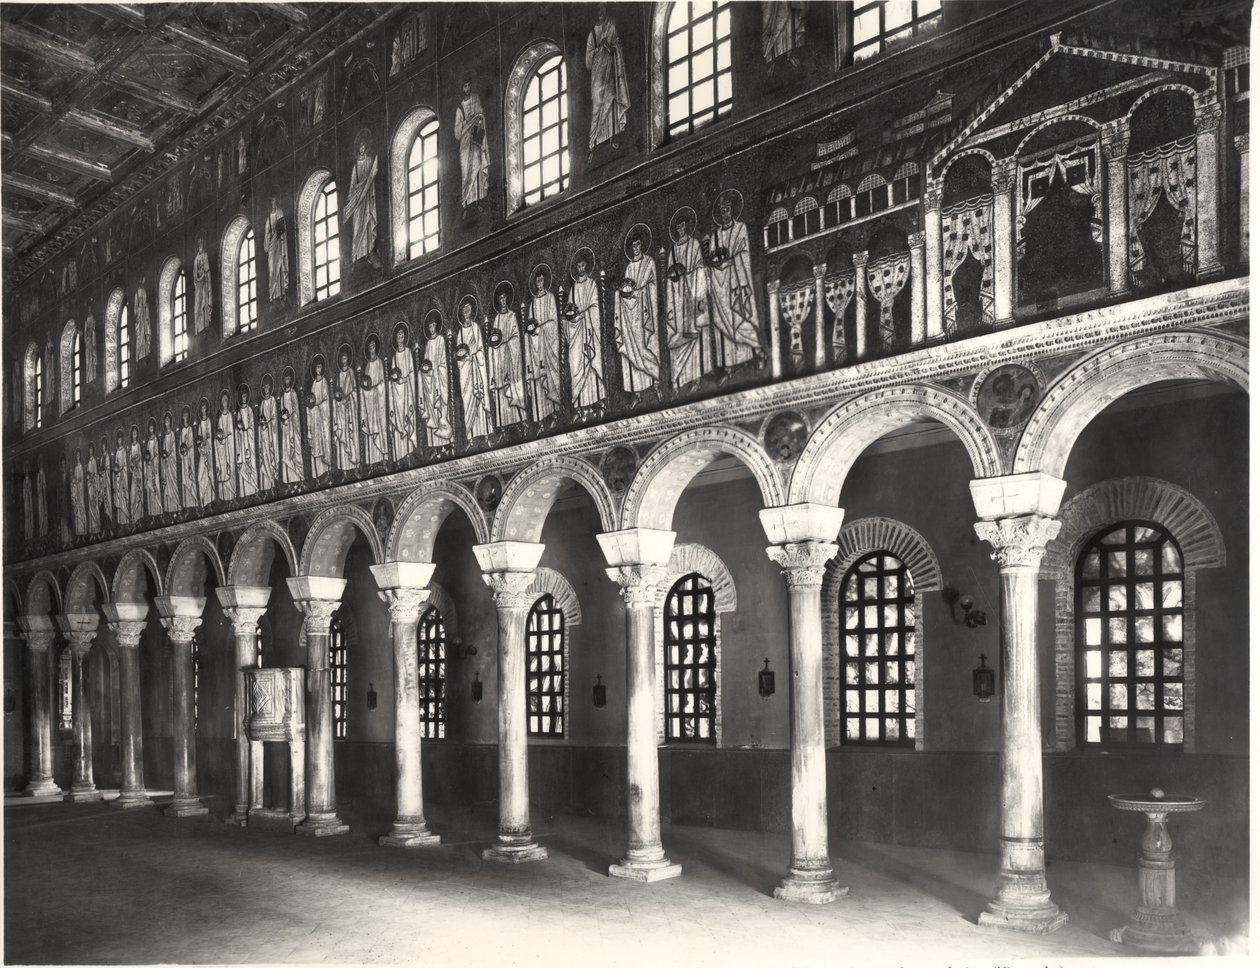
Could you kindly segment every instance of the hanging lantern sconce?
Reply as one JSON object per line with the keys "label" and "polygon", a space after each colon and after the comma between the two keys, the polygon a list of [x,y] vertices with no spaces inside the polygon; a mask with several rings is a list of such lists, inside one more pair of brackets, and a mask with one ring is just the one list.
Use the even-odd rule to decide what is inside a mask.
{"label": "hanging lantern sconce", "polygon": [[775,693],[775,672],[769,668],[770,659],[764,658],[764,668],[758,672],[758,693],[763,698],[767,698],[771,696]]}
{"label": "hanging lantern sconce", "polygon": [[606,706],[607,700],[607,688],[602,682],[602,675],[597,675],[597,682],[593,688],[593,702],[595,707],[602,708]]}
{"label": "hanging lantern sconce", "polygon": [[479,678],[479,672],[475,672],[473,681],[471,685],[471,698],[474,703],[480,703],[483,695],[483,685]]}
{"label": "hanging lantern sconce", "polygon": [[995,671],[985,665],[987,656],[983,654],[979,656],[980,666],[973,671],[973,690],[976,697],[982,702],[988,702],[995,693]]}

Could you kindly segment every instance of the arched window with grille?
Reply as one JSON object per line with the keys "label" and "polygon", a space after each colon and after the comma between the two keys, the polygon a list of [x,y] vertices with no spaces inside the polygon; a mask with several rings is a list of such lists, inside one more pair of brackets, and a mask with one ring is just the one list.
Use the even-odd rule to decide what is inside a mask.
{"label": "arched window with grille", "polygon": [[665,635],[664,679],[666,740],[673,742],[690,742],[716,744],[715,716],[716,710],[716,614],[713,588],[709,579],[693,571],[679,579],[671,588],[666,599],[664,613]]}
{"label": "arched window with grille", "polygon": [[315,301],[338,295],[340,289],[340,259],[338,202],[335,182],[330,179],[323,187],[315,201],[312,226],[313,250],[314,294]]}
{"label": "arched window with grille", "polygon": [[34,411],[33,429],[41,429],[43,425],[43,414],[45,403],[45,387],[44,364],[42,357],[37,351],[34,356],[33,373]]}
{"label": "arched window with grille", "polygon": [[563,737],[565,733],[565,617],[552,595],[547,594],[540,597],[532,607],[527,618],[526,632],[528,735],[541,737]]}
{"label": "arched window with grille", "polygon": [[57,685],[59,725],[62,730],[73,730],[73,684],[72,651],[67,647],[61,653],[58,665],[58,672]]}
{"label": "arched window with grille", "polygon": [[847,744],[868,743],[914,746],[916,698],[915,685],[916,642],[915,589],[909,570],[899,558],[881,550],[862,556],[847,570],[841,588],[843,635],[841,713],[844,723],[843,742]]}
{"label": "arched window with grille", "polygon": [[188,348],[188,319],[185,276],[184,272],[179,272],[176,278],[173,295],[172,312],[172,328],[173,362],[181,362],[187,358]]}
{"label": "arched window with grille", "polygon": [[423,739],[440,739],[445,737],[445,692],[447,631],[441,612],[431,604],[420,617],[417,635],[417,667],[419,694],[421,735]]}
{"label": "arched window with grille", "polygon": [[123,388],[129,387],[131,371],[132,337],[130,326],[129,308],[124,302],[120,310],[118,330],[118,387]]}
{"label": "arched window with grille", "polygon": [[394,132],[390,152],[390,190],[394,264],[399,264],[439,250],[441,243],[441,201],[440,194],[439,123],[433,110],[426,106],[417,106],[405,115]]}
{"label": "arched window with grille", "polygon": [[78,406],[82,398],[83,366],[83,357],[82,334],[76,329],[74,336],[72,351],[71,398],[71,406]]}
{"label": "arched window with grille", "polygon": [[73,320],[68,320],[62,330],[59,356],[60,378],[58,382],[60,392],[59,411],[64,414],[79,403],[82,377],[82,343],[79,329]]}
{"label": "arched window with grille", "polygon": [[124,302],[124,294],[121,288],[116,288],[111,294],[106,304],[105,324],[103,328],[103,341],[105,380],[105,392],[108,393],[119,388],[119,371],[120,361],[119,328]]}
{"label": "arched window with grille", "polygon": [[246,333],[253,331],[257,327],[258,317],[257,266],[254,231],[250,227],[243,236],[238,252],[236,288],[239,332]]}
{"label": "arched window with grille", "polygon": [[891,47],[912,37],[926,34],[938,28],[941,21],[941,0],[874,0],[867,2],[857,0],[848,5],[848,32],[850,59],[853,64],[879,55]]}
{"label": "arched window with grille", "polygon": [[715,2],[658,3],[654,19],[652,45],[653,80],[652,87],[652,147],[659,146],[666,138],[686,135],[731,113],[733,102],[731,7],[729,0]]}
{"label": "arched window with grille", "polygon": [[1184,571],[1181,550],[1174,538],[1163,528],[1148,521],[1130,521],[1110,526],[1085,543],[1076,561],[1076,713],[1078,742],[1087,749],[1141,746],[1181,750],[1183,746],[1185,691],[1183,614]]}
{"label": "arched window with grille", "polygon": [[163,263],[158,282],[158,303],[159,365],[163,366],[186,359],[188,346],[187,330],[188,322],[185,281],[185,276],[179,257],[171,256]]}
{"label": "arched window with grille", "polygon": [[345,627],[340,615],[333,617],[330,624],[329,645],[329,665],[331,682],[332,708],[335,739],[345,739],[347,735],[347,653]]}

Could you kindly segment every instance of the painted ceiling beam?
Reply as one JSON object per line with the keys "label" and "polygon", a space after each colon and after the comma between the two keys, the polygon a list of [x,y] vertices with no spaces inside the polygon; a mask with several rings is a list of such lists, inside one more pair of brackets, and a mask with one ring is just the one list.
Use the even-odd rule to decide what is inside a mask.
{"label": "painted ceiling beam", "polygon": [[274,15],[286,20],[295,26],[302,28],[307,28],[309,22],[306,12],[295,4],[266,2],[257,4],[259,7]]}
{"label": "painted ceiling beam", "polygon": [[52,113],[53,107],[51,100],[45,96],[28,88],[19,82],[7,76],[0,76],[0,95],[11,98],[15,101],[46,114]]}
{"label": "painted ceiling beam", "polygon": [[42,234],[42,227],[37,221],[4,209],[0,214],[5,229],[16,229],[35,234]]}
{"label": "painted ceiling beam", "polygon": [[170,109],[186,115],[194,115],[198,113],[197,103],[192,99],[173,90],[161,90],[119,74],[113,74],[102,79],[109,85],[124,91],[140,99],[157,106]]}
{"label": "painted ceiling beam", "polygon": [[89,75],[96,70],[96,62],[80,49],[60,43],[49,37],[31,30],[20,24],[6,23],[2,38],[3,42],[23,51],[44,58],[53,63]]}
{"label": "painted ceiling beam", "polygon": [[21,149],[32,157],[72,172],[106,182],[111,181],[113,177],[112,171],[107,165],[93,160],[77,152],[60,147],[53,149],[38,144],[30,144]]}
{"label": "painted ceiling beam", "polygon": [[101,18],[137,29],[144,29],[146,25],[146,17],[143,8],[135,4],[79,4],[81,8]]}
{"label": "painted ceiling beam", "polygon": [[163,38],[185,50],[210,59],[239,74],[248,74],[251,67],[247,58],[208,38],[188,28],[168,23],[162,27],[159,33]]}
{"label": "painted ceiling beam", "polygon": [[139,129],[129,124],[108,118],[93,111],[84,111],[77,108],[71,108],[61,117],[64,122],[101,134],[113,140],[152,152],[155,146],[153,141]]}
{"label": "painted ceiling beam", "polygon": [[56,188],[36,179],[20,174],[10,172],[5,174],[3,185],[6,190],[13,190],[25,195],[59,205],[66,208],[77,210],[79,206],[76,197],[63,190]]}

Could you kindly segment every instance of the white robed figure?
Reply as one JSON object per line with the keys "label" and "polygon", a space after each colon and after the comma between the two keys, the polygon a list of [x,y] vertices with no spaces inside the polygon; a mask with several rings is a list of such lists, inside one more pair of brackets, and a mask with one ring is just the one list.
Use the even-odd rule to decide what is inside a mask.
{"label": "white robed figure", "polygon": [[258,490],[264,493],[276,485],[279,462],[278,411],[277,400],[273,392],[272,382],[268,379],[263,382],[262,396],[258,408],[257,421],[258,443],[257,447],[258,463]]}
{"label": "white robed figure", "polygon": [[146,504],[149,516],[158,516],[164,513],[163,497],[160,474],[160,442],[156,432],[156,425],[150,420],[147,437],[142,446],[142,463]]}
{"label": "white robed figure", "polygon": [[279,479],[282,483],[291,484],[301,481],[303,474],[300,411],[297,391],[294,385],[292,371],[286,371],[284,375],[284,385],[280,398],[280,407],[278,416],[280,444]]}
{"label": "white robed figure", "polygon": [[269,301],[274,302],[284,298],[288,288],[288,249],[285,217],[276,196],[272,194],[270,211],[265,224],[264,233],[264,245],[267,255]]}
{"label": "white robed figure", "polygon": [[526,402],[523,388],[520,326],[516,311],[510,303],[512,293],[505,285],[496,290],[496,312],[492,325],[502,338],[498,345],[489,346],[491,389],[494,402],[492,410],[497,427],[505,427],[527,419]]}
{"label": "white robed figure", "polygon": [[378,168],[377,155],[369,153],[366,139],[361,139],[358,145],[357,156],[352,173],[349,193],[346,204],[346,210],[352,226],[352,262],[371,257],[376,246],[377,232],[376,180]]}
{"label": "white robed figure", "polygon": [[307,437],[310,450],[312,474],[316,479],[330,470],[332,457],[331,426],[331,392],[329,383],[324,374],[324,360],[318,357],[313,364],[313,374],[307,400]]}
{"label": "white robed figure", "polygon": [[527,387],[530,395],[535,419],[542,420],[554,413],[561,404],[561,386],[559,368],[559,339],[557,306],[554,294],[549,291],[547,273],[540,271],[535,273],[530,300],[530,321],[526,324],[525,347]]}
{"label": "white robed figure", "polygon": [[425,323],[424,357],[420,369],[420,414],[428,433],[428,446],[441,447],[452,443],[453,432],[450,417],[449,386],[449,369],[446,340],[440,324],[431,317]]}
{"label": "white robed figure", "polygon": [[676,216],[672,229],[673,241],[669,256],[666,310],[666,326],[674,386],[682,387],[699,379],[709,368],[710,341],[711,337],[708,297],[708,278],[700,242],[690,233],[695,217],[687,218],[690,213],[684,212]]}
{"label": "white robed figure", "polygon": [[486,364],[483,338],[480,325],[474,317],[474,307],[471,299],[465,299],[459,306],[459,328],[456,334],[456,356],[467,440],[488,434],[491,429],[490,397],[487,388]]}
{"label": "white robed figure", "polygon": [[87,501],[85,481],[85,470],[82,461],[81,450],[75,449],[75,463],[71,473],[70,487],[71,493],[71,513],[74,535],[81,535],[87,533]]}
{"label": "white robed figure", "polygon": [[215,478],[218,497],[222,500],[233,500],[236,496],[236,475],[234,418],[230,408],[230,397],[225,390],[220,396],[220,411],[216,419],[214,434],[214,450]]}
{"label": "white robed figure", "polygon": [[214,446],[214,427],[207,403],[202,400],[195,436],[196,446],[198,503],[202,506],[209,505],[216,497],[213,456]]}
{"label": "white robed figure", "polygon": [[97,466],[97,492],[99,503],[99,515],[100,525],[102,530],[108,525],[115,512],[112,495],[112,475],[107,437],[102,437]]}
{"label": "white robed figure", "polygon": [[718,347],[718,366],[730,368],[751,359],[761,346],[759,313],[754,293],[748,234],[745,223],[737,220],[732,192],[725,192],[719,198],[717,205],[718,227],[710,241],[709,264],[709,287]]}
{"label": "white robed figure", "polygon": [[566,334],[573,406],[575,410],[594,405],[605,398],[603,379],[599,287],[589,274],[590,266],[581,250],[574,259],[574,282],[569,301],[576,313],[571,320],[566,318]]}
{"label": "white robed figure", "polygon": [[461,191],[462,206],[466,208],[488,196],[489,170],[490,160],[484,108],[478,95],[472,91],[471,80],[465,77],[462,90],[462,98],[455,117],[455,134],[460,147]]}
{"label": "white robed figure", "polygon": [[113,458],[112,479],[114,506],[114,520],[120,526],[126,526],[132,523],[130,493],[130,469],[128,459],[128,450],[121,432],[117,434]]}
{"label": "white robed figure", "polygon": [[379,352],[379,341],[374,334],[367,339],[365,364],[359,373],[359,381],[362,393],[361,427],[363,435],[363,458],[365,463],[372,464],[388,459],[388,445],[387,396],[384,364]]}
{"label": "white robed figure", "polygon": [[358,468],[360,459],[358,382],[350,363],[349,349],[342,348],[340,356],[339,368],[333,389],[332,420],[334,451],[337,467],[343,471]]}
{"label": "white robed figure", "polygon": [[257,459],[254,436],[255,426],[255,418],[253,408],[249,401],[248,388],[241,387],[239,398],[239,404],[235,419],[235,448],[239,485],[239,496],[246,497],[254,495],[258,490],[258,476]]}
{"label": "white robed figure", "polygon": [[625,279],[618,291],[614,314],[617,346],[622,360],[623,387],[628,392],[638,392],[654,387],[659,376],[658,333],[656,315],[657,293],[657,274],[654,260],[645,253],[642,235],[633,229],[629,241],[628,262]]}
{"label": "white robed figure", "polygon": [[614,22],[608,13],[607,4],[600,4],[598,18],[587,39],[585,63],[591,75],[591,95],[592,99],[589,148],[593,149],[598,145],[612,140],[625,129],[630,100],[622,45]]}
{"label": "white robed figure", "polygon": [[178,471],[179,461],[176,444],[176,433],[169,413],[163,416],[163,430],[160,441],[160,449],[162,484],[162,502],[164,510],[168,513],[177,512],[180,508],[179,475]]}
{"label": "white robed figure", "polygon": [[143,359],[149,355],[151,338],[150,320],[144,274],[141,274],[140,283],[134,292],[133,309],[133,318],[136,359]]}
{"label": "white robed figure", "polygon": [[181,425],[178,432],[178,444],[181,484],[180,495],[181,505],[184,509],[197,507],[199,503],[198,494],[198,479],[196,467],[196,458],[197,448],[189,411],[186,407],[181,414]]}
{"label": "white robed figure", "polygon": [[210,327],[213,299],[213,281],[208,253],[206,252],[204,237],[198,236],[198,250],[194,260],[193,270],[194,292],[194,329],[198,334]]}
{"label": "white robed figure", "polygon": [[127,497],[129,518],[132,523],[139,523],[145,516],[144,497],[147,484],[144,469],[144,453],[138,430],[133,426],[131,433],[131,439],[126,451],[126,460],[128,472],[128,492]]}
{"label": "white robed figure", "polygon": [[415,414],[415,370],[413,349],[406,344],[407,331],[402,325],[395,327],[393,348],[389,377],[389,429],[395,459],[401,459],[412,452],[417,445]]}
{"label": "white robed figure", "polygon": [[99,472],[94,445],[89,444],[89,455],[85,471],[86,525],[89,534],[97,534],[101,531],[100,492],[100,483]]}

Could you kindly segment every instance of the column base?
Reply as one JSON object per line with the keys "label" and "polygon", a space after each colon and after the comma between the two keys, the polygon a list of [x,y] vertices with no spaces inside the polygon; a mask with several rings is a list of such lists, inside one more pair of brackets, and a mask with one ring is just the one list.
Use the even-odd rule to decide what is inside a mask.
{"label": "column base", "polygon": [[625,859],[617,864],[610,865],[608,872],[610,877],[621,878],[646,883],[650,883],[673,878],[681,876],[682,869],[680,864],[672,863],[666,858],[654,863],[647,863]]}
{"label": "column base", "polygon": [[249,810],[247,805],[236,804],[233,811],[224,821],[226,824],[243,827],[248,826],[249,814]]}
{"label": "column base", "polygon": [[21,796],[26,797],[55,796],[63,792],[59,786],[49,777],[37,777],[30,780],[28,784],[21,792]]}
{"label": "column base", "polygon": [[308,814],[305,820],[295,828],[294,832],[301,835],[315,837],[333,836],[348,833],[350,828],[334,813],[322,813],[320,814]]}
{"label": "column base", "polygon": [[136,809],[154,806],[153,802],[144,790],[124,791],[112,802],[113,806],[119,809]]}
{"label": "column base", "polygon": [[530,842],[522,844],[497,844],[482,851],[482,860],[508,864],[517,864],[548,859],[548,853],[546,848],[534,842]]}
{"label": "column base", "polygon": [[240,822],[240,826],[248,826],[263,830],[269,830],[293,834],[304,817],[292,815],[289,811],[257,807],[249,810],[245,819]]}
{"label": "column base", "polygon": [[1167,954],[1190,953],[1198,954],[1209,939],[1195,935],[1178,911],[1154,911],[1139,908],[1131,917],[1127,926],[1113,930],[1110,934],[1111,941],[1149,952]]}
{"label": "column base", "polygon": [[189,798],[176,798],[163,811],[166,816],[181,817],[179,818],[205,815],[209,813],[208,809],[195,797]]}
{"label": "column base", "polygon": [[64,799],[69,802],[86,802],[104,800],[103,794],[91,783],[76,783],[71,786],[70,791],[66,794]]}
{"label": "column base", "polygon": [[774,890],[773,894],[776,899],[797,903],[820,904],[830,903],[846,896],[849,891],[848,886],[840,886],[830,867],[817,870],[807,870],[790,868],[788,873]]}
{"label": "column base", "polygon": [[1053,902],[1047,901],[1043,904],[1035,906],[1014,905],[1007,902],[994,899],[979,916],[978,923],[980,927],[1002,928],[1034,934],[1049,934],[1064,926],[1068,920],[1068,915],[1057,907]]}
{"label": "column base", "polygon": [[378,840],[378,845],[383,847],[406,848],[437,846],[441,844],[441,838],[429,831],[424,822],[400,822],[396,821],[388,834],[381,836]]}

